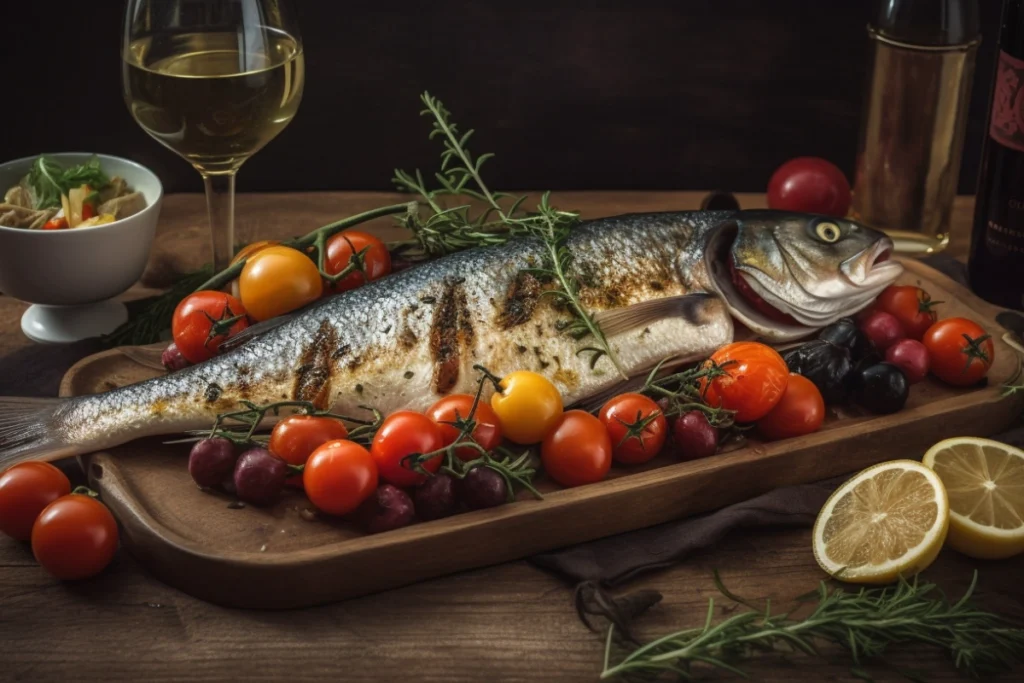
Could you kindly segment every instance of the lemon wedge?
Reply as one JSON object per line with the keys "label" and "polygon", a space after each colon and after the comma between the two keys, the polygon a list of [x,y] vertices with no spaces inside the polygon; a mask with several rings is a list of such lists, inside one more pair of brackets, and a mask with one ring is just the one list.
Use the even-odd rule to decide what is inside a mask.
{"label": "lemon wedge", "polygon": [[814,555],[820,566],[831,575],[847,582],[879,584],[892,582],[901,576],[908,578],[928,567],[937,556],[946,537],[949,524],[949,503],[942,482],[934,471],[915,461],[897,460],[876,465],[857,474],[833,493],[819,513],[813,529]]}
{"label": "lemon wedge", "polygon": [[924,456],[923,463],[936,472],[947,490],[950,504],[950,526],[948,540],[951,547],[973,558],[994,559],[1009,557],[1024,551],[1024,451],[996,441],[972,437],[959,437],[944,440],[931,447]]}

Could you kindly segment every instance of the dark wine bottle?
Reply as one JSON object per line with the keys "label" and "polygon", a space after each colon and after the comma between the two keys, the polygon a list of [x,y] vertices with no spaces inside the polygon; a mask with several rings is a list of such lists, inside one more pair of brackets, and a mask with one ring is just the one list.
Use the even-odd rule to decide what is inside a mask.
{"label": "dark wine bottle", "polygon": [[1024,0],[1004,0],[999,49],[993,85],[993,95],[978,185],[968,268],[969,285],[980,297],[1003,307],[1024,310]]}

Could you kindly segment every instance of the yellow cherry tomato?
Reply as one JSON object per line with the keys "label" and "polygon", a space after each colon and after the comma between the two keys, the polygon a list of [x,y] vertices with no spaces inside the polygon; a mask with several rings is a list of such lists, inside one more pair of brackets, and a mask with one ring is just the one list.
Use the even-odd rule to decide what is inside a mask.
{"label": "yellow cherry tomato", "polygon": [[230,265],[233,265],[241,260],[249,257],[260,251],[269,247],[281,244],[276,240],[262,240],[247,245],[238,251],[230,263]]}
{"label": "yellow cherry tomato", "polygon": [[284,246],[270,246],[256,252],[248,258],[239,279],[239,291],[243,305],[251,318],[262,321],[291,312],[317,300],[322,294],[322,280],[317,267],[310,258],[298,250]]}
{"label": "yellow cherry tomato", "polygon": [[500,420],[503,433],[509,440],[522,445],[533,444],[542,441],[558,421],[563,413],[562,398],[557,388],[544,376],[530,371],[516,371],[505,376],[500,383],[501,391],[493,394],[491,398],[491,405]]}

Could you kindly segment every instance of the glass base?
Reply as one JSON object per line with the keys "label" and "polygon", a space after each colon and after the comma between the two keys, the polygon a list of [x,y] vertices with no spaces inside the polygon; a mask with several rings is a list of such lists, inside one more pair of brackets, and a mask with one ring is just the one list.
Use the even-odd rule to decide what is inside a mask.
{"label": "glass base", "polygon": [[932,236],[921,233],[902,230],[885,230],[884,232],[894,241],[894,249],[897,254],[919,258],[933,255],[942,251],[948,246],[949,240],[948,234]]}

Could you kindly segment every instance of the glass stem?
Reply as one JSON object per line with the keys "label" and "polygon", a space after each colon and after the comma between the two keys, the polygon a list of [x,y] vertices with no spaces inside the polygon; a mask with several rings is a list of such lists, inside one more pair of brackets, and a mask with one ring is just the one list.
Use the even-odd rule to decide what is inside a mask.
{"label": "glass stem", "polygon": [[228,267],[234,255],[234,234],[235,170],[227,173],[203,174],[212,240],[214,271],[217,272]]}

